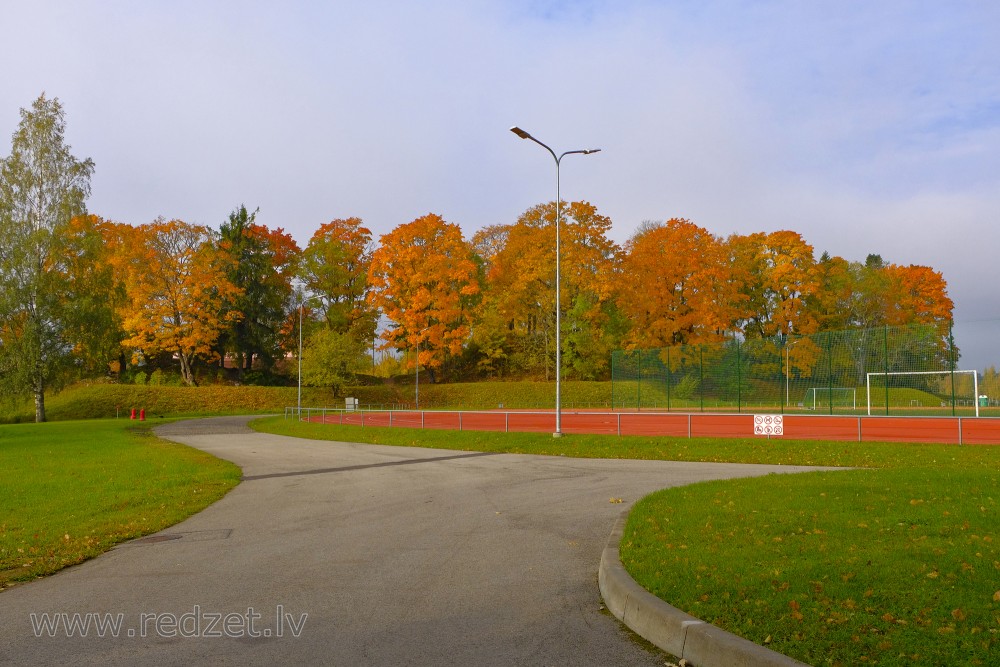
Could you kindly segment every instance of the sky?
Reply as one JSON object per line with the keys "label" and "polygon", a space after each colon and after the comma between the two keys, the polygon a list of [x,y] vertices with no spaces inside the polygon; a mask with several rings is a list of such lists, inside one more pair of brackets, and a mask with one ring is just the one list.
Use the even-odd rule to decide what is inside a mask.
{"label": "sky", "polygon": [[63,103],[72,153],[96,162],[88,210],[110,220],[140,225],[161,216],[217,228],[240,203],[259,211],[257,222],[289,232],[303,247],[317,227],[333,218],[361,217],[376,238],[431,211],[460,226],[468,239],[484,225],[514,222],[525,209],[555,198],[555,163],[542,148],[507,131],[517,124],[559,152],[600,147],[596,155],[569,155],[561,164],[562,199],[589,201],[613,221],[612,238],[623,244],[643,221],[684,217],[719,236],[791,229],[815,248],[856,262],[875,252],[891,263],[928,265],[944,274],[953,301],[963,368],[999,365],[1000,303],[994,280],[1000,228],[1000,2],[983,1],[803,0],[740,2],[636,0],[448,0],[344,2],[0,0],[3,52],[0,92],[0,154],[6,155],[20,115],[43,91]]}

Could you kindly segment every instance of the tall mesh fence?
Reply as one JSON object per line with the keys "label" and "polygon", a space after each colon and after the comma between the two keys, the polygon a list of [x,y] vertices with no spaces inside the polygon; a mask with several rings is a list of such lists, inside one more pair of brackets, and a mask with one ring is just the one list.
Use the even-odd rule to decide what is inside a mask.
{"label": "tall mesh fence", "polygon": [[989,368],[984,375],[971,372],[961,364],[961,352],[950,324],[833,331],[807,335],[748,340],[733,337],[721,343],[614,352],[612,356],[612,402],[615,409],[839,414],[1000,416],[1000,395],[991,395],[1000,385]]}

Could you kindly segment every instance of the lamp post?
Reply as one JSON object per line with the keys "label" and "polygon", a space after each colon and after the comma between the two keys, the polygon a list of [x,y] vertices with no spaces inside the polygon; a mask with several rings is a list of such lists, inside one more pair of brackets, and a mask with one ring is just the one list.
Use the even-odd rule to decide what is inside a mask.
{"label": "lamp post", "polygon": [[298,382],[297,405],[297,417],[301,418],[302,371],[303,327],[303,316],[304,304],[309,301],[319,297],[313,296],[301,300],[299,306],[299,333],[298,356]]}
{"label": "lamp post", "polygon": [[419,365],[420,341],[419,337],[428,331],[432,327],[428,326],[417,333],[418,337],[416,350],[417,350],[415,362],[415,409],[419,410]]}
{"label": "lamp post", "polygon": [[556,402],[555,409],[556,423],[554,437],[562,436],[561,423],[561,365],[560,294],[561,284],[560,261],[561,250],[560,243],[561,209],[560,174],[561,159],[570,154],[581,154],[585,155],[598,152],[602,149],[591,149],[567,151],[557,156],[555,152],[548,146],[517,126],[513,126],[509,130],[522,139],[529,139],[546,149],[552,156],[556,164],[557,186],[556,217],[556,287],[555,291],[556,301],[555,307],[556,323],[556,362],[555,366],[556,382]]}

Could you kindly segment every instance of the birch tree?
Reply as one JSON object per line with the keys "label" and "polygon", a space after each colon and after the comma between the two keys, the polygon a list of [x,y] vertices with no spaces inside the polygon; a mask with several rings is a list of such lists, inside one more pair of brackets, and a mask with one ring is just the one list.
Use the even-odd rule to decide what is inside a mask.
{"label": "birch tree", "polygon": [[27,391],[34,395],[36,422],[45,421],[45,391],[52,385],[58,385],[72,369],[74,342],[71,338],[69,323],[81,319],[81,302],[73,298],[73,273],[66,268],[61,245],[70,235],[67,231],[74,217],[86,214],[85,201],[90,192],[90,179],[94,166],[90,159],[79,160],[73,156],[65,142],[65,123],[63,109],[57,98],[48,99],[44,93],[27,109],[22,109],[20,124],[13,136],[10,156],[0,160],[0,325],[0,380],[6,392],[17,394]]}

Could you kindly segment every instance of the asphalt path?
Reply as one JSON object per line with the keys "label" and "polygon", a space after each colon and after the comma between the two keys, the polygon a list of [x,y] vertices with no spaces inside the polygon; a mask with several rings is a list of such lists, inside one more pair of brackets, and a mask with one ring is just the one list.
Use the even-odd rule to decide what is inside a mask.
{"label": "asphalt path", "polygon": [[[311,441],[256,433],[246,427],[247,418],[215,418],[161,426],[156,433],[234,462],[243,468],[244,481],[217,504],[158,535],[123,544],[98,558],[45,579],[0,592],[0,664],[94,665],[303,664],[346,665],[663,665],[664,657],[646,648],[604,610],[596,581],[601,551],[617,517],[637,499],[654,490],[706,480],[802,471],[799,467],[587,459],[482,453]],[[74,614],[92,625],[69,634],[64,624]],[[97,621],[110,623],[99,637]]]}

